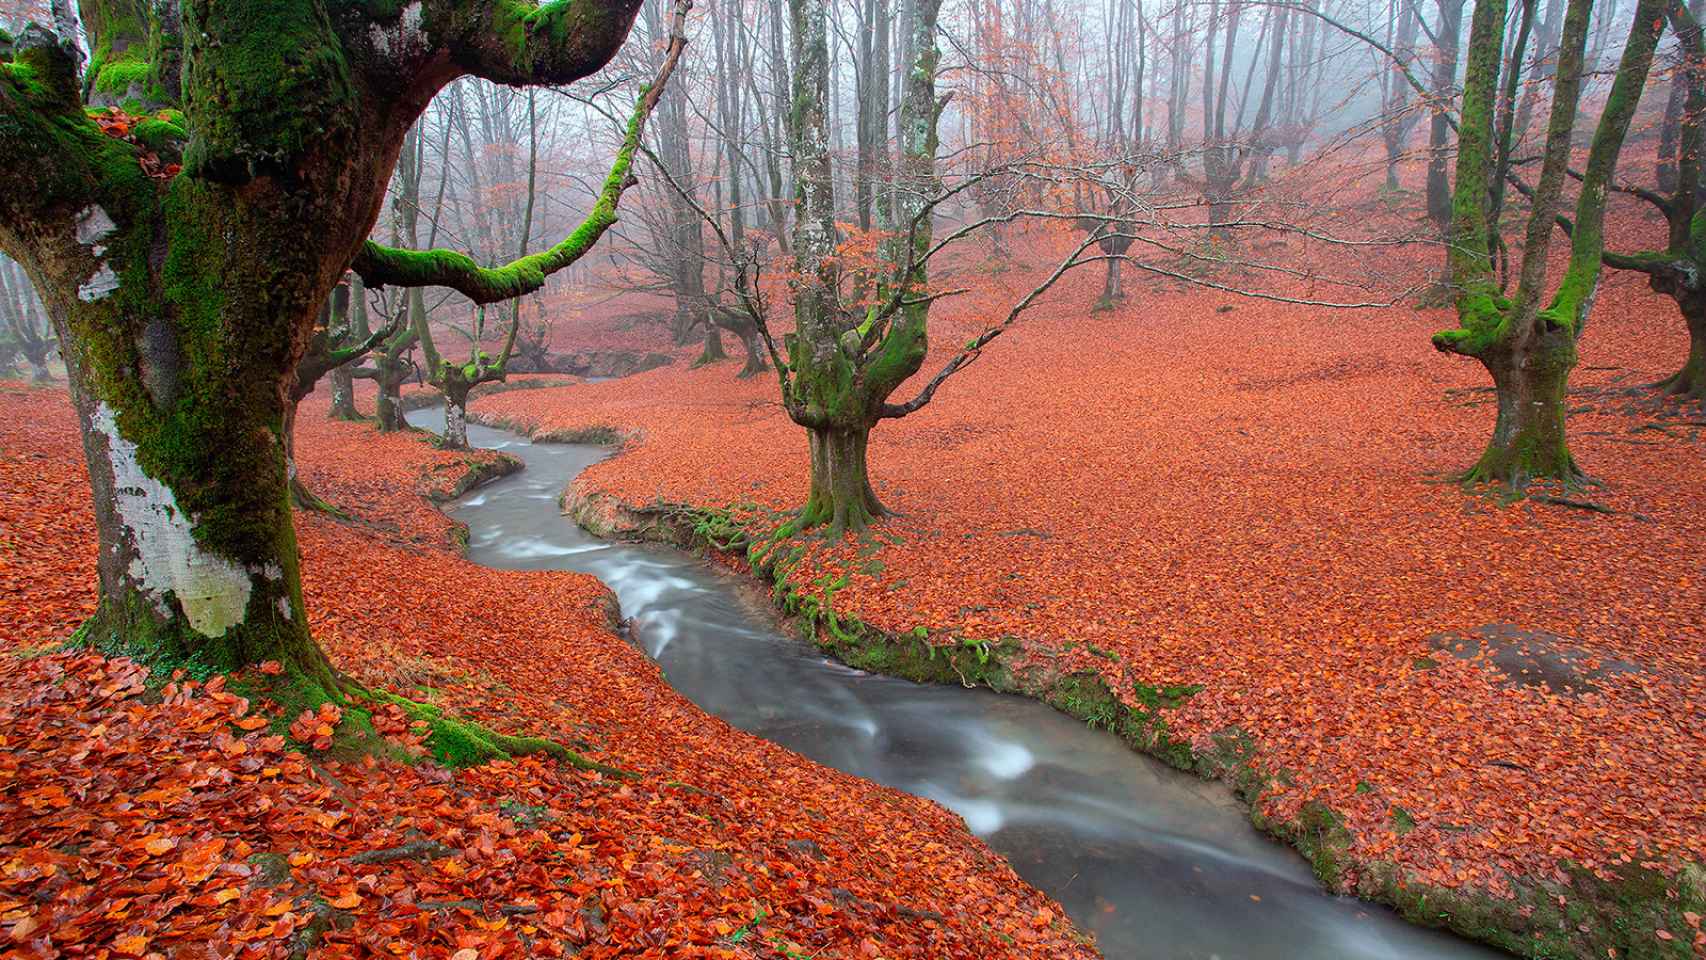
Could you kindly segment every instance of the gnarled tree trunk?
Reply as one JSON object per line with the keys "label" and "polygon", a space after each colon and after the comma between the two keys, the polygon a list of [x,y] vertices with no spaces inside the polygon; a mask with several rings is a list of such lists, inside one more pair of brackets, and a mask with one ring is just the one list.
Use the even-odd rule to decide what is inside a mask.
{"label": "gnarled tree trunk", "polygon": [[[98,607],[80,634],[88,642],[162,666],[230,671],[271,659],[285,667],[271,692],[282,701],[342,700],[340,679],[309,634],[290,507],[287,438],[292,383],[321,305],[362,245],[377,217],[405,129],[437,89],[464,72],[508,83],[566,83],[599,69],[620,47],[634,15],[632,0],[585,0],[536,8],[524,32],[502,16],[513,7],[429,0],[401,9],[279,0],[257,17],[251,5],[199,2],[176,5],[149,5],[150,24],[103,15],[88,23],[98,48],[145,50],[148,80],[184,106],[187,128],[161,119],[158,153],[182,153],[182,166],[156,178],[136,144],[105,135],[85,112],[74,44],[35,26],[25,31],[0,82],[0,247],[44,281],[43,295],[65,351],[89,469],[100,542]],[[426,267],[468,275],[463,260],[441,252],[416,255]],[[418,271],[380,276],[404,285],[437,282]],[[554,258],[525,275],[528,280],[558,267]]]}
{"label": "gnarled tree trunk", "polygon": [[1683,366],[1676,374],[1658,384],[1658,389],[1667,395],[1706,403],[1706,292],[1696,291],[1679,299],[1678,303],[1689,332],[1690,349]]}
{"label": "gnarled tree trunk", "polygon": [[867,447],[870,427],[856,426],[808,430],[811,460],[810,492],[800,520],[802,528],[826,524],[832,531],[863,529],[887,513],[870,484],[867,460]]}
{"label": "gnarled tree trunk", "polygon": [[1479,358],[1495,382],[1496,426],[1481,459],[1465,475],[1466,482],[1500,482],[1515,490],[1522,490],[1531,480],[1543,478],[1571,484],[1585,479],[1569,451],[1566,428],[1568,377],[1578,361],[1574,337],[1566,331],[1554,330],[1517,349],[1495,349]]}

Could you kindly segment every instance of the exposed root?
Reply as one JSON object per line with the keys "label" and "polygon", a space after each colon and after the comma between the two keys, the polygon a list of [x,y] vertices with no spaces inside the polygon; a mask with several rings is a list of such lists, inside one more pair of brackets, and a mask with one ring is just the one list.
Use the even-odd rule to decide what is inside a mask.
{"label": "exposed root", "polygon": [[1604,505],[1591,501],[1542,493],[1532,494],[1530,498],[1538,502],[1584,510],[1607,515],[1617,515],[1619,511]]}
{"label": "exposed root", "polygon": [[[1510,504],[1530,496],[1529,487],[1542,483],[1565,494],[1604,486],[1601,482],[1587,474],[1571,458],[1551,470],[1536,470],[1520,461],[1514,463],[1490,451],[1475,466],[1454,478],[1457,485],[1472,492],[1484,489],[1499,493],[1503,503]],[[1545,495],[1533,494],[1537,499]]]}
{"label": "exposed root", "polygon": [[1706,371],[1691,363],[1670,377],[1648,385],[1648,388],[1659,392],[1662,397],[1706,405]]}
{"label": "exposed root", "polygon": [[454,856],[457,851],[438,842],[429,840],[415,840],[395,847],[364,851],[348,858],[352,864],[379,864],[405,860],[429,861]]}
{"label": "exposed root", "polygon": [[293,475],[290,480],[290,493],[293,506],[299,509],[323,513],[338,519],[347,521],[353,519],[350,514],[316,494],[303,483],[299,476]]}
{"label": "exposed root", "polygon": [[[577,767],[616,777],[631,777],[637,775],[586,758],[563,744],[544,737],[505,735],[475,722],[451,716],[435,705],[411,700],[334,673],[331,680],[317,682],[305,676],[288,672],[273,676],[248,672],[231,681],[252,699],[268,698],[278,705],[276,727],[307,745],[300,737],[307,736],[327,756],[348,760],[371,756],[403,760],[412,759],[395,741],[381,734],[373,722],[378,707],[396,706],[408,720],[425,725],[423,745],[437,762],[450,767],[466,767],[519,756],[543,754]],[[333,730],[319,729],[320,739],[298,732],[296,726],[307,714],[331,714],[323,722]]]}
{"label": "exposed root", "polygon": [[633,773],[590,760],[556,741],[541,737],[516,736],[499,733],[477,723],[446,715],[440,708],[381,691],[367,691],[375,701],[396,704],[410,719],[425,721],[429,729],[425,744],[434,757],[447,766],[457,767],[476,766],[490,761],[537,754],[546,754],[580,769],[591,770],[615,777],[634,777]]}

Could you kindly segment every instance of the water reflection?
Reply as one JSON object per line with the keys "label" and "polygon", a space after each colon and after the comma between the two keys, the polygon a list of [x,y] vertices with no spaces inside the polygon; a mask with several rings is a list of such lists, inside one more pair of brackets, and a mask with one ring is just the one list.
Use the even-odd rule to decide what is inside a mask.
{"label": "water reflection", "polygon": [[[1253,958],[1457,958],[1498,956],[1493,951],[1405,923],[1387,910],[1322,893],[1299,856],[1255,832],[1226,791],[1131,753],[1122,743],[1034,701],[978,690],[922,685],[852,670],[777,632],[762,613],[743,605],[733,577],[677,550],[642,544],[613,544],[594,539],[556,511],[557,497],[572,476],[607,453],[595,447],[531,444],[507,434],[470,424],[470,442],[503,449],[526,460],[528,469],[482,488],[453,508],[471,530],[469,559],[500,569],[572,569],[597,575],[616,592],[636,643],[662,665],[668,681],[705,709],[742,728],[830,766],[935,800],[959,814],[1027,879],[1061,903],[1079,926],[1095,933],[1106,957],[1194,960]],[[443,413],[418,410],[410,422],[437,429]]]}

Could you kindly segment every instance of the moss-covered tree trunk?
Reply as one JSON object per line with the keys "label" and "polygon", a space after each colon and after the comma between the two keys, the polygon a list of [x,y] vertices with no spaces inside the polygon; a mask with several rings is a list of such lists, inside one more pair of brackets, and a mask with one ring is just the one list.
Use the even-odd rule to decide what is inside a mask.
{"label": "moss-covered tree trunk", "polygon": [[1518,350],[1496,349],[1480,359],[1491,375],[1495,386],[1496,419],[1493,434],[1483,455],[1465,477],[1466,482],[1499,482],[1520,490],[1532,480],[1542,478],[1572,484],[1584,479],[1568,448],[1566,428],[1568,377],[1578,361],[1574,338],[1562,331],[1551,331]]}
{"label": "moss-covered tree trunk", "polygon": [[853,427],[808,430],[811,461],[810,492],[800,520],[803,527],[827,525],[833,530],[861,530],[886,513],[870,484],[867,457],[869,427]]}
{"label": "moss-covered tree trunk", "polygon": [[[223,243],[222,236],[284,232],[288,209],[243,200],[233,188],[181,179],[162,191],[137,173],[128,190],[86,207],[77,226],[78,245],[47,258],[50,310],[66,344],[72,396],[81,422],[99,533],[100,604],[82,632],[86,641],[154,663],[223,670],[275,659],[307,687],[335,690],[332,671],[307,630],[291,514],[288,432],[298,339],[276,335],[281,315],[305,331],[329,285],[323,256],[318,251]],[[264,271],[272,280],[264,290],[246,279]],[[150,252],[163,248],[165,259],[156,270]]]}
{"label": "moss-covered tree trunk", "polygon": [[720,329],[716,324],[709,322],[708,313],[703,323],[704,331],[704,340],[702,352],[695,362],[695,366],[720,362],[729,359],[722,340]]}
{"label": "moss-covered tree trunk", "polygon": [[401,387],[413,372],[412,364],[385,351],[375,355],[373,378],[377,386],[375,417],[377,427],[380,432],[396,432],[407,428],[401,401]]}
{"label": "moss-covered tree trunk", "polygon": [[356,421],[363,419],[355,406],[354,393],[354,377],[348,365],[336,369],[329,374],[330,383],[331,401],[328,417],[335,420]]}
{"label": "moss-covered tree trunk", "polygon": [[1666,0],[1640,0],[1621,63],[1593,139],[1576,208],[1569,265],[1545,308],[1547,256],[1570,159],[1591,6],[1590,0],[1570,0],[1565,16],[1540,179],[1533,190],[1515,298],[1506,299],[1491,272],[1489,254],[1497,240],[1489,220],[1489,177],[1495,174],[1491,124],[1504,27],[1505,4],[1500,0],[1484,0],[1474,8],[1468,52],[1448,260],[1460,326],[1434,335],[1436,349],[1478,359],[1493,376],[1497,414],[1494,432],[1482,457],[1465,475],[1466,481],[1496,481],[1518,494],[1532,481],[1547,480],[1572,485],[1583,478],[1565,439],[1568,377],[1577,362],[1577,345],[1595,299],[1602,262],[1605,201],[1609,182],[1647,75],[1662,26]]}
{"label": "moss-covered tree trunk", "polygon": [[[341,682],[308,631],[290,503],[288,433],[293,384],[322,303],[362,246],[378,214],[404,133],[437,89],[464,73],[510,83],[566,83],[599,69],[620,47],[636,10],[634,0],[587,0],[543,6],[428,0],[404,8],[282,0],[262,4],[207,2],[141,5],[92,0],[87,26],[97,51],[145,55],[150,86],[183,106],[187,124],[158,120],[149,147],[105,134],[86,114],[74,45],[38,26],[25,30],[0,76],[0,247],[36,276],[64,349],[89,470],[100,543],[98,607],[81,634],[89,642],[160,665],[227,671],[270,660],[286,668],[276,682],[297,700],[336,697]],[[554,262],[529,265],[524,282],[503,287],[510,297],[542,283]],[[181,170],[153,163],[180,154]],[[460,269],[460,259],[419,254]],[[600,230],[579,238],[582,250]]]}
{"label": "moss-covered tree trunk", "polygon": [[901,162],[897,181],[878,211],[893,210],[897,222],[883,224],[891,237],[883,247],[893,273],[878,286],[881,305],[848,307],[840,299],[840,276],[834,260],[837,240],[826,101],[829,67],[826,0],[789,0],[793,45],[792,107],[787,121],[795,180],[795,331],[784,338],[788,364],[779,371],[785,410],[810,435],[811,477],[807,502],[794,524],[796,530],[826,524],[830,536],[862,528],[885,513],[871,486],[867,464],[868,438],[873,426],[889,413],[885,399],[920,368],[927,352],[928,305],[923,254],[931,245],[930,197],[939,190],[934,164],[940,107],[935,95],[937,0],[916,0],[908,9],[913,55],[900,108]]}
{"label": "moss-covered tree trunk", "polygon": [[1680,298],[1678,304],[1687,326],[1690,340],[1689,353],[1682,367],[1676,374],[1660,383],[1659,388],[1665,395],[1706,403],[1706,292],[1696,291],[1690,295]]}

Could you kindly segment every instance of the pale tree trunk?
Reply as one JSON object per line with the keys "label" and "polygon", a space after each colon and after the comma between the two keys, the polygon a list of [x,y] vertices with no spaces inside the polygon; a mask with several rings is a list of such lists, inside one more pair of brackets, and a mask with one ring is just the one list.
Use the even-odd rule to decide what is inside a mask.
{"label": "pale tree trunk", "polygon": [[1439,22],[1436,29],[1435,58],[1431,87],[1435,103],[1430,124],[1429,151],[1426,185],[1426,200],[1430,218],[1441,235],[1447,235],[1451,221],[1451,184],[1448,173],[1451,149],[1452,133],[1447,117],[1452,106],[1458,60],[1464,0],[1436,0]]}
{"label": "pale tree trunk", "polygon": [[344,366],[332,371],[330,375],[331,387],[331,404],[328,416],[332,419],[351,421],[362,419],[355,406],[354,397],[354,378],[348,367]]}
{"label": "pale tree trunk", "polygon": [[448,389],[445,393],[445,427],[442,440],[442,447],[446,449],[468,450],[467,431],[467,392]]}
{"label": "pale tree trunk", "polygon": [[[356,421],[363,419],[355,405],[354,392],[354,373],[355,361],[338,367],[330,373],[331,387],[331,404],[328,416],[333,420]],[[349,288],[351,324],[350,338],[357,341],[364,341],[372,334],[367,307],[365,286],[359,277],[352,275],[349,280]]]}

